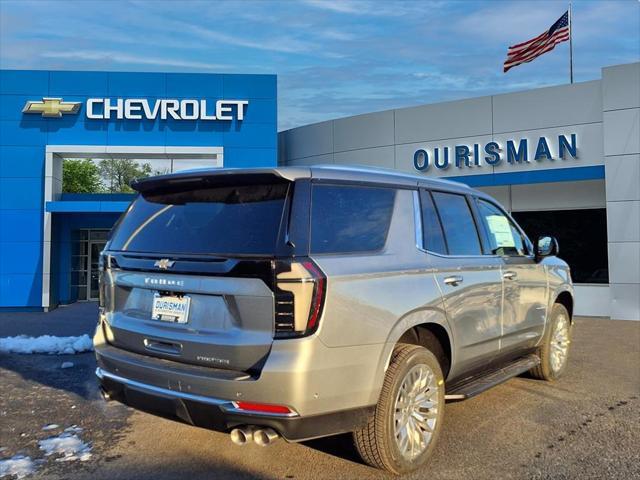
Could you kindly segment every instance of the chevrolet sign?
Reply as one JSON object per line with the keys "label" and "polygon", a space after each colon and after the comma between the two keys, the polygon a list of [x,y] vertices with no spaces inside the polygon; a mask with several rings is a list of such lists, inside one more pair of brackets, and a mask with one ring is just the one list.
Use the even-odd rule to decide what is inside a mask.
{"label": "chevrolet sign", "polygon": [[[151,101],[138,98],[88,98],[86,102],[86,115],[87,119],[148,120],[178,120],[231,121],[235,118],[239,121],[244,120],[246,108],[249,102],[245,100],[219,100],[212,102],[205,99],[159,99]],[[50,98],[46,97],[39,101],[27,101],[21,112],[31,114],[39,114],[43,117],[50,118],[58,118],[65,114],[77,114],[81,106],[81,102],[66,102],[59,98]]]}
{"label": "chevrolet sign", "polygon": [[157,119],[166,120],[170,118],[174,120],[233,120],[233,113],[239,122],[244,119],[245,108],[249,102],[245,100],[219,100],[215,102],[215,107],[209,111],[207,100],[184,99],[158,99],[150,102],[146,99],[129,99],[91,98],[87,100],[86,116],[90,119],[125,119],[138,120],[142,119],[153,120]]}

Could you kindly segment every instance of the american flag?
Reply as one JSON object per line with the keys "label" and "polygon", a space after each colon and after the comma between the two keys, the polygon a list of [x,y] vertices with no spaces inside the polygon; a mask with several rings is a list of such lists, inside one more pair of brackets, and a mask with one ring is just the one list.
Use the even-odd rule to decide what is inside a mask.
{"label": "american flag", "polygon": [[569,40],[570,36],[569,15],[568,10],[553,24],[549,30],[530,40],[509,47],[506,61],[504,63],[504,73],[513,67],[533,60],[539,56],[553,49],[556,44]]}

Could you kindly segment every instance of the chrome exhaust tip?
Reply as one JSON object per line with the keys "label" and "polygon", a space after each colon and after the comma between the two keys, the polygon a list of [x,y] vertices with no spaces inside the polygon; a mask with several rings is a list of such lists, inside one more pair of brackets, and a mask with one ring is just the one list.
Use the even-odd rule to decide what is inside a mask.
{"label": "chrome exhaust tip", "polygon": [[249,442],[254,438],[254,428],[250,426],[243,426],[232,429],[230,433],[230,438],[233,443],[240,446],[244,445]]}
{"label": "chrome exhaust tip", "polygon": [[253,438],[255,443],[260,446],[266,446],[272,443],[279,438],[279,434],[271,428],[264,428],[256,430],[253,434]]}
{"label": "chrome exhaust tip", "polygon": [[100,388],[100,393],[104,401],[108,402],[112,400],[110,393],[103,388]]}

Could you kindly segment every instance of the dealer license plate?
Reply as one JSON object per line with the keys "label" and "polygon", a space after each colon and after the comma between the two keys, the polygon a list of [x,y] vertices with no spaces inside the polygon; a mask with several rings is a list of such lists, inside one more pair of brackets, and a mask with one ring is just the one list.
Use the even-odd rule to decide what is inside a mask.
{"label": "dealer license plate", "polygon": [[152,316],[152,320],[158,320],[177,323],[187,323],[190,304],[190,297],[186,296],[168,296],[155,293],[153,301]]}

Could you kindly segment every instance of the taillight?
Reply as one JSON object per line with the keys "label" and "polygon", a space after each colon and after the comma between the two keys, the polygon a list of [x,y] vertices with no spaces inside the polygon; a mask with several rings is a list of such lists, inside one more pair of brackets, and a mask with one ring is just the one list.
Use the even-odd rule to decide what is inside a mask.
{"label": "taillight", "polygon": [[104,311],[113,311],[114,306],[113,303],[113,288],[111,276],[113,268],[118,268],[115,258],[110,255],[102,252],[99,257],[99,263],[98,267],[99,277],[99,307]]}
{"label": "taillight", "polygon": [[308,335],[316,331],[321,317],[326,288],[326,277],[315,263],[310,260],[305,260],[297,262],[276,262],[275,320],[275,338],[290,338]]}

